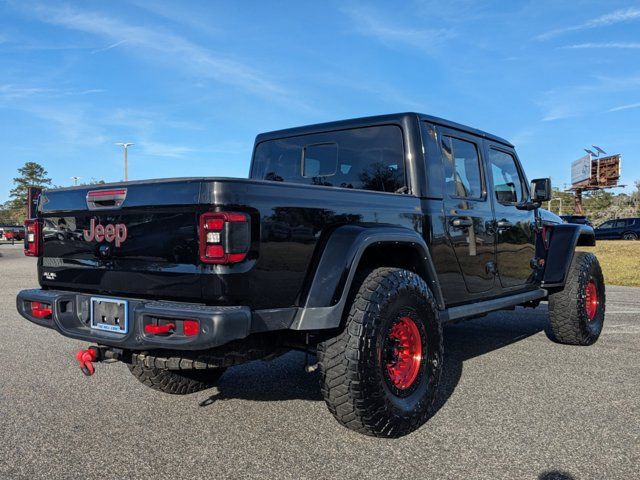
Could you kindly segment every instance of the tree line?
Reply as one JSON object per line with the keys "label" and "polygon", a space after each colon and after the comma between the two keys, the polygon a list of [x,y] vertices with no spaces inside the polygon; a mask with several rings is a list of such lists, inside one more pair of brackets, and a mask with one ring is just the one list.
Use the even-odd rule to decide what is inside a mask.
{"label": "tree line", "polygon": [[[617,218],[640,217],[640,180],[635,182],[635,189],[630,193],[616,193],[615,189],[599,190],[583,193],[583,208],[584,214],[594,225],[598,225],[608,220]],[[572,192],[564,192],[557,188],[553,188],[552,202],[544,204],[544,207],[557,214],[570,215],[574,213],[574,196]]]}
{"label": "tree line", "polygon": [[[10,191],[8,200],[4,204],[0,204],[0,225],[23,225],[26,216],[28,187],[51,188],[55,188],[44,167],[36,162],[26,162],[23,166],[18,169],[18,176],[13,179],[13,187]],[[98,180],[92,179],[87,183],[82,183],[79,185],[94,184],[105,184],[104,180]]]}

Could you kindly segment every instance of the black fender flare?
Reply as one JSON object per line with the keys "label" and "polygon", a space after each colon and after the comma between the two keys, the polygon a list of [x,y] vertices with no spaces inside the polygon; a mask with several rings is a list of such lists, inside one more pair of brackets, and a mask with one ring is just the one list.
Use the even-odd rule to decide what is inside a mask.
{"label": "black fender flare", "polygon": [[594,246],[596,242],[593,228],[587,225],[575,224],[559,224],[552,226],[552,230],[549,247],[545,262],[545,269],[542,284],[542,288],[559,287],[564,287],[569,268],[573,259],[576,246]]}
{"label": "black fender flare", "polygon": [[291,327],[296,330],[314,330],[335,328],[339,327],[353,280],[361,259],[367,248],[386,244],[403,245],[415,250],[422,262],[421,268],[424,278],[434,295],[439,309],[444,309],[444,301],[432,259],[426,243],[418,232],[403,227],[378,225],[358,225],[343,225],[332,232],[326,242],[312,275],[308,291]]}

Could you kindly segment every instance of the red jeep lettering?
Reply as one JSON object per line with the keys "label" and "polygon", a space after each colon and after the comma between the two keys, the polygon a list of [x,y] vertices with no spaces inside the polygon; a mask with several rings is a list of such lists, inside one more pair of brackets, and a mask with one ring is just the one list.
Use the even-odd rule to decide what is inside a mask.
{"label": "red jeep lettering", "polygon": [[106,241],[110,243],[115,241],[115,246],[119,247],[127,238],[128,233],[126,225],[122,223],[101,225],[103,224],[97,224],[93,217],[90,222],[90,226],[89,230],[83,230],[84,239],[89,242],[94,240],[98,242]]}

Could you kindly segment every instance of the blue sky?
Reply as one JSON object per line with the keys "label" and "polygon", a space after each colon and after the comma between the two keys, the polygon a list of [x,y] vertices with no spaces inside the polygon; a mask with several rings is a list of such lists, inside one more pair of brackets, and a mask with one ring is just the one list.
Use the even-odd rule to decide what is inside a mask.
{"label": "blue sky", "polygon": [[114,142],[131,141],[129,179],[181,176],[247,176],[254,135],[261,131],[366,115],[414,110],[450,119],[504,136],[515,144],[529,177],[551,176],[556,186],[569,182],[570,163],[593,144],[623,155],[623,182],[631,186],[640,174],[640,1],[471,1],[467,0],[386,2],[166,2],[153,0],[64,2],[0,1],[0,129],[1,153],[0,201],[6,200],[15,171],[27,160],[43,163],[56,185],[71,185],[71,176],[117,181],[122,178],[122,154]]}

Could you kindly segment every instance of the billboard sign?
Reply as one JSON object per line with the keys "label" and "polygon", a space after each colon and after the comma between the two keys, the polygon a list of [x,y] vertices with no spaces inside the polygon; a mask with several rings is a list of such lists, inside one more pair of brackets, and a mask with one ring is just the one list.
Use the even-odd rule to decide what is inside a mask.
{"label": "billboard sign", "polygon": [[572,185],[574,185],[589,179],[591,178],[591,159],[590,155],[586,155],[572,162],[571,169],[571,181]]}
{"label": "billboard sign", "polygon": [[598,187],[613,187],[618,186],[618,182],[621,175],[621,156],[618,154],[601,157],[593,160],[592,171],[592,180]]}

